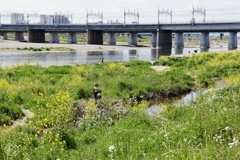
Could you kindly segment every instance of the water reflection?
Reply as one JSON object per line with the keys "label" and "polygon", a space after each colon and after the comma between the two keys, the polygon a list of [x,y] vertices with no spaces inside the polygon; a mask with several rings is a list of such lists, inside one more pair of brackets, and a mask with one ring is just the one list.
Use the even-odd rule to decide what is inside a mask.
{"label": "water reflection", "polygon": [[162,111],[162,108],[157,105],[155,105],[151,106],[151,107],[147,109],[147,114],[151,117],[155,117],[159,115]]}
{"label": "water reflection", "polygon": [[178,48],[180,49],[175,49],[175,55],[179,55],[183,54],[183,48]]}
{"label": "water reflection", "polygon": [[194,50],[198,50],[199,53],[205,51],[203,52],[210,51],[223,51],[229,49],[226,47],[222,47],[216,46],[218,47],[213,47],[208,49],[192,48],[174,49],[166,50],[160,49],[142,48],[138,50],[130,50],[108,51],[99,51],[77,52],[56,52],[52,53],[46,52],[48,53],[42,52],[9,52],[0,51],[0,62],[2,67],[14,65],[27,63],[31,65],[35,65],[38,64],[42,66],[47,67],[52,65],[56,65],[58,66],[63,65],[84,64],[93,64],[104,61],[115,62],[119,61],[120,62],[126,62],[131,61],[136,59],[147,61],[155,61],[161,56],[179,55],[184,54],[194,53]]}
{"label": "water reflection", "polygon": [[129,61],[136,60],[134,59],[139,58],[139,55],[137,54],[137,50],[129,50]]}
{"label": "water reflection", "polygon": [[[226,82],[222,80],[217,79],[215,80],[214,81],[214,87],[216,88],[204,89],[200,89],[196,91],[191,91],[191,92],[187,94],[182,96],[180,99],[173,102],[169,102],[175,106],[179,107],[186,106],[190,106],[192,102],[196,101],[199,97],[200,98],[210,91],[214,90],[215,89],[219,89],[226,88],[227,86]],[[153,105],[147,109],[147,114],[151,117],[155,117],[159,115],[162,111],[162,109],[161,105],[155,105],[157,104]],[[161,103],[160,101],[159,103]]]}
{"label": "water reflection", "polygon": [[201,54],[203,52],[209,52],[209,48],[201,48],[200,50]]}
{"label": "water reflection", "polygon": [[151,49],[152,60],[156,60],[161,56],[170,56],[172,51],[170,50],[172,49],[167,50],[159,49]]}

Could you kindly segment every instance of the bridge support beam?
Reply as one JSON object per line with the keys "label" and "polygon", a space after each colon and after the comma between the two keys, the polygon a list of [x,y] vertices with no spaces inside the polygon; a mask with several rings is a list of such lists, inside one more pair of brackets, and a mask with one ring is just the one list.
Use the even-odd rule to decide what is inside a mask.
{"label": "bridge support beam", "polygon": [[1,32],[0,35],[1,36],[3,37],[3,40],[8,40],[8,36],[7,32]]}
{"label": "bridge support beam", "polygon": [[57,33],[49,33],[49,43],[59,43],[59,34]]}
{"label": "bridge support beam", "polygon": [[172,31],[167,31],[167,30],[165,31],[161,30],[157,30],[157,42],[156,47],[159,49],[172,49]]}
{"label": "bridge support beam", "polygon": [[28,30],[28,42],[39,43],[45,43],[45,30]]}
{"label": "bridge support beam", "polygon": [[238,47],[237,32],[233,31],[235,32],[230,32],[230,34],[228,44],[228,49],[236,49]]}
{"label": "bridge support beam", "polygon": [[68,34],[68,43],[71,44],[77,44],[77,38],[76,33],[71,32],[69,33]]}
{"label": "bridge support beam", "polygon": [[87,30],[87,44],[94,44],[103,45],[103,31],[101,30]]}
{"label": "bridge support beam", "polygon": [[15,32],[15,40],[18,41],[24,41],[24,32]]}
{"label": "bridge support beam", "polygon": [[157,32],[152,32],[151,37],[151,47],[155,47],[154,48],[156,47],[156,42]]}
{"label": "bridge support beam", "polygon": [[201,37],[200,48],[210,48],[209,34],[209,32],[202,32]]}
{"label": "bridge support beam", "polygon": [[129,34],[128,41],[128,45],[137,46],[137,33],[134,32],[130,32]]}
{"label": "bridge support beam", "polygon": [[108,33],[108,37],[107,42],[108,45],[116,45],[116,36],[114,32],[110,32],[112,33]]}
{"label": "bridge support beam", "polygon": [[176,49],[183,48],[184,48],[184,41],[183,32],[176,32],[176,34],[174,46]]}

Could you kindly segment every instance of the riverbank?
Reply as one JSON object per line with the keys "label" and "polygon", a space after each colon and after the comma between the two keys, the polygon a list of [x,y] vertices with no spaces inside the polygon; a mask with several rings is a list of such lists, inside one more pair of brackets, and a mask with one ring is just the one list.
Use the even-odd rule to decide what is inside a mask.
{"label": "riverbank", "polygon": [[[55,44],[53,43],[35,43],[21,42],[9,40],[0,40],[0,52],[5,51],[3,52],[12,51],[18,51],[25,52],[25,50],[19,50],[16,48],[30,48],[28,47],[37,48],[66,48],[69,50],[73,50],[78,52],[85,51],[108,51],[127,50],[137,50],[141,49],[152,48],[149,44],[141,44],[140,42],[138,46],[128,46],[128,43],[126,42],[118,42],[117,45],[106,45],[108,44],[100,45],[88,45],[85,43],[72,44],[62,43]],[[198,43],[190,42],[186,42],[184,46],[186,47],[184,48],[199,48],[199,44]],[[223,46],[227,46],[227,42],[219,42],[221,43],[216,42],[212,41],[214,42],[211,42],[211,46],[217,46],[221,47]],[[67,51],[68,50],[64,50],[58,49],[60,50],[51,50],[47,52],[54,52],[59,51],[59,52],[63,51]]]}
{"label": "riverbank", "polygon": [[[1,104],[0,111],[1,131],[5,130],[7,125],[11,125],[11,118],[16,117],[16,110],[21,108],[28,109],[33,113],[32,117],[26,120],[23,126],[18,126],[10,130],[0,138],[0,157],[4,160],[27,159],[143,159],[212,159],[234,159],[238,156],[240,144],[239,140],[240,102],[240,77],[239,70],[240,52],[225,51],[221,52],[197,54],[189,58],[161,57],[159,62],[152,63],[144,61],[135,60],[127,63],[115,63],[107,62],[93,65],[53,66],[46,68],[34,65],[24,65],[2,69],[0,76],[0,96]],[[208,92],[189,104],[183,103],[179,106],[159,101],[162,108],[161,116],[148,117],[146,110],[150,105],[144,100],[129,104],[130,96],[135,100],[139,97],[149,99],[155,95],[168,99],[183,95],[191,90],[198,90],[198,88],[211,87],[215,81],[220,79],[227,83],[227,87]],[[95,106],[92,90],[95,83],[99,83],[99,88],[102,92],[102,97]],[[153,69],[165,69],[155,67],[156,65],[170,67],[169,71],[158,72]],[[126,112],[119,102],[120,99],[127,110]],[[9,153],[14,149],[14,154]]]}
{"label": "riverbank", "polygon": [[106,51],[113,50],[111,51],[118,50],[132,50],[144,48],[152,48],[149,46],[128,46],[127,43],[118,43],[118,44],[113,46],[104,44],[105,45],[86,45],[85,43],[75,44],[69,44],[61,43],[57,44],[49,43],[30,43],[26,42],[8,41],[0,41],[0,52],[2,47],[4,50],[4,52],[8,51],[17,50],[17,48],[23,48],[28,47],[39,48],[43,47],[44,48],[52,48],[50,47],[56,48],[63,47],[75,50],[80,52],[83,51]]}

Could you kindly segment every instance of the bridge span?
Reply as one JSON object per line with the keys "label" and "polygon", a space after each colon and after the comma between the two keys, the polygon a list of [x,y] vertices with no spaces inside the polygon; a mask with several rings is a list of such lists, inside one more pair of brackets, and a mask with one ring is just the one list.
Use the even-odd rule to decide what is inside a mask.
{"label": "bridge span", "polygon": [[27,24],[19,25],[4,24],[0,25],[0,34],[4,39],[8,39],[7,32],[15,32],[15,40],[22,41],[24,40],[23,33],[26,32],[28,33],[28,42],[41,43],[45,43],[45,33],[50,33],[50,43],[59,43],[59,33],[68,33],[68,43],[76,44],[77,40],[76,33],[87,33],[87,44],[103,44],[103,33],[108,33],[107,45],[116,45],[116,38],[115,33],[129,33],[128,44],[131,45],[137,45],[137,34],[142,32],[147,33],[151,33],[151,46],[156,47],[160,49],[167,49],[172,48],[172,35],[173,31],[176,34],[174,46],[176,48],[184,48],[183,33],[190,32],[201,32],[201,39],[200,48],[210,48],[209,32],[228,32],[230,33],[228,45],[229,49],[237,49],[237,32],[240,31],[240,22],[228,23],[200,23],[178,24],[126,24],[128,25],[120,24],[98,24],[76,25],[71,24],[65,25],[32,25]]}

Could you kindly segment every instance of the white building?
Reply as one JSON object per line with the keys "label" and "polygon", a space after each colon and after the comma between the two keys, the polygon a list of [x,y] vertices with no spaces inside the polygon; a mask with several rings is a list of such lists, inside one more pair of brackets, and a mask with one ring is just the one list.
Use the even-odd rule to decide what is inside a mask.
{"label": "white building", "polygon": [[24,19],[24,13],[12,13],[11,16],[11,24],[26,24],[26,21]]}

